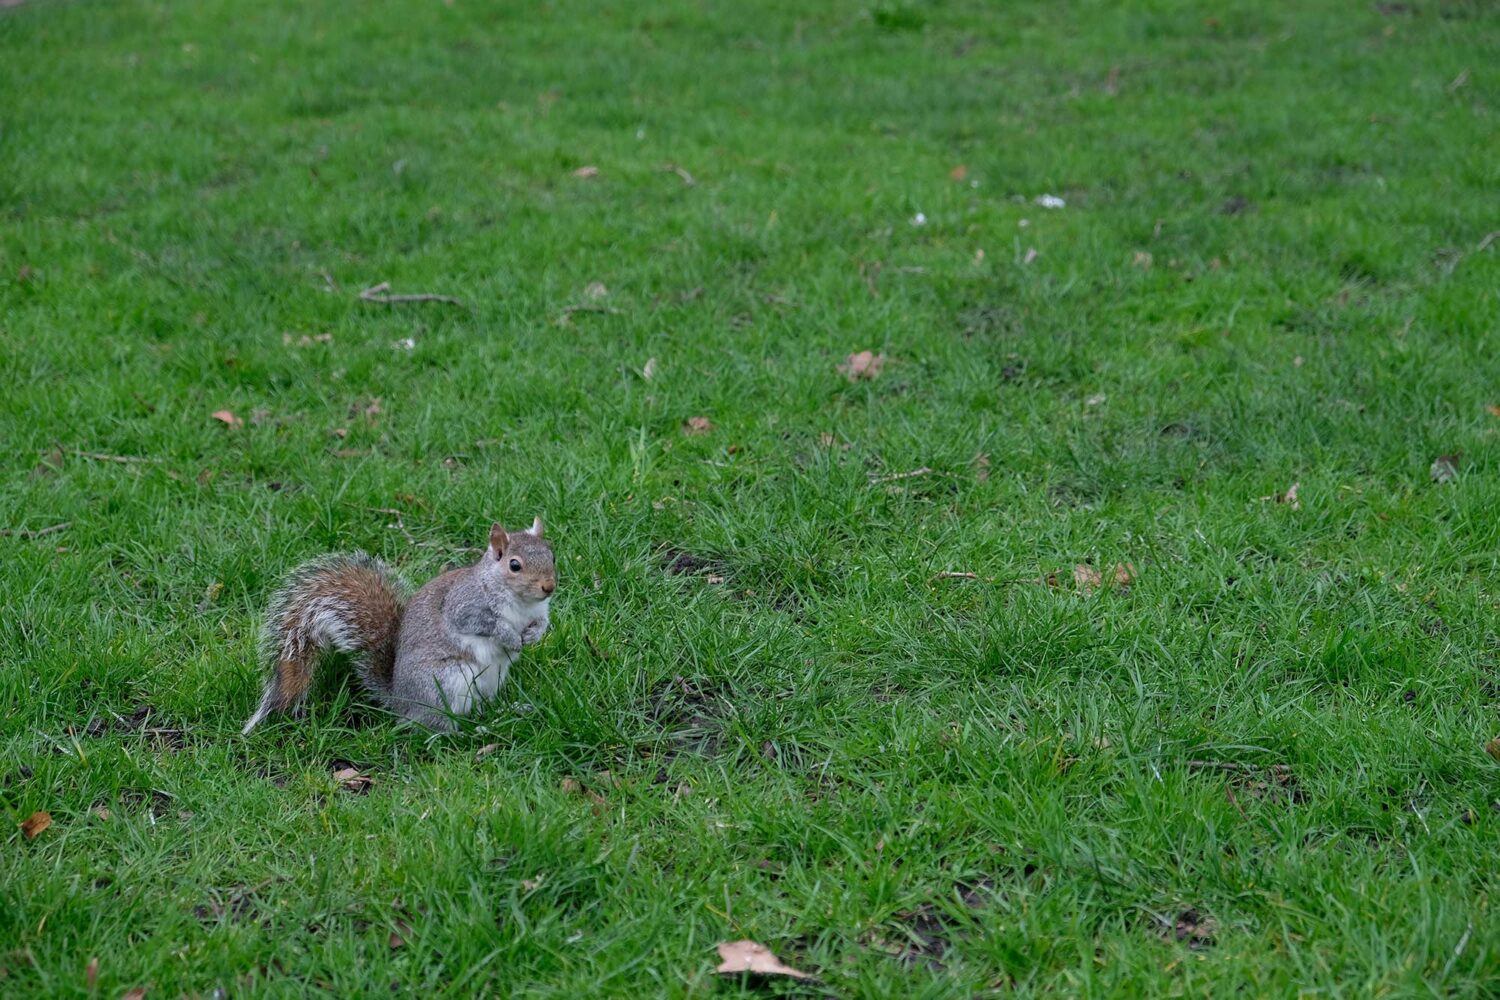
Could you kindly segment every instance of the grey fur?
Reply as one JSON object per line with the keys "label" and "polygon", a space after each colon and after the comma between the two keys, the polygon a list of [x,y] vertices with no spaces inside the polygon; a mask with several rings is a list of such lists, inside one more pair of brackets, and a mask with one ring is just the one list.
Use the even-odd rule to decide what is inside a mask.
{"label": "grey fur", "polygon": [[355,665],[367,689],[392,712],[440,731],[455,728],[453,717],[470,714],[496,695],[523,646],[538,643],[549,627],[549,601],[556,580],[552,548],[541,538],[539,520],[530,532],[507,534],[496,525],[491,544],[476,564],[447,572],[423,585],[403,606],[387,685],[382,669],[373,669],[372,657],[391,654],[389,650],[374,651],[356,632],[345,593],[328,597],[329,575],[355,569],[374,570],[386,581],[391,595],[404,595],[405,587],[386,565],[365,555],[329,557],[298,569],[273,601],[266,622],[266,647],[274,668],[261,707],[245,727],[246,733],[276,706],[276,660],[330,647],[355,654]]}

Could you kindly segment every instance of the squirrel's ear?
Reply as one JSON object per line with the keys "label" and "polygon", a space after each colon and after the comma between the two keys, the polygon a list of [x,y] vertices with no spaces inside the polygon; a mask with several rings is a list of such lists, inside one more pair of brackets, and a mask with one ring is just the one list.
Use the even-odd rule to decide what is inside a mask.
{"label": "squirrel's ear", "polygon": [[502,525],[498,522],[494,522],[490,530],[489,545],[492,552],[497,556],[503,552],[508,542],[508,537],[506,532]]}
{"label": "squirrel's ear", "polygon": [[529,533],[537,537],[542,537],[544,530],[544,526],[540,517],[535,517],[534,521]]}

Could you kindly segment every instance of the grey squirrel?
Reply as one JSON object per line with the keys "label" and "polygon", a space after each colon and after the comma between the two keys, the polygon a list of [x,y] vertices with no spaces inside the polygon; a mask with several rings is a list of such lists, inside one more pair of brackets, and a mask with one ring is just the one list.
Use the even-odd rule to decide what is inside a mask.
{"label": "grey squirrel", "polygon": [[353,654],[355,669],[364,687],[389,710],[436,730],[454,729],[453,716],[467,716],[496,694],[523,646],[539,642],[549,626],[548,605],[556,584],[554,557],[538,517],[528,532],[507,533],[498,522],[491,527],[488,547],[476,564],[448,571],[428,582],[407,600],[405,585],[384,563],[362,552],[324,557],[297,568],[270,603],[264,629],[264,647],[270,670],[260,705],[242,729],[246,734],[273,712],[300,711],[319,659],[330,649]]}

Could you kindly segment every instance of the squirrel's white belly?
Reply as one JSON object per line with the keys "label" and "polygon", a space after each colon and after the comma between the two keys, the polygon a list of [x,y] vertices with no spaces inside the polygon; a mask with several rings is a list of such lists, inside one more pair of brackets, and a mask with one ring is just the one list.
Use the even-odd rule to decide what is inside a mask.
{"label": "squirrel's white belly", "polygon": [[462,715],[471,714],[478,705],[493,698],[505,682],[510,665],[519,655],[519,650],[508,649],[490,637],[463,635],[457,637],[458,641],[471,656],[474,663],[448,667],[442,680],[442,686],[447,697],[449,711]]}

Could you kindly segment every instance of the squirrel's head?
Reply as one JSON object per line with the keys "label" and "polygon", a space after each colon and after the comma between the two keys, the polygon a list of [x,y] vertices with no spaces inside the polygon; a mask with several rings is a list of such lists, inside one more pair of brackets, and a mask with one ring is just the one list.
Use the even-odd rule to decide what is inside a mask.
{"label": "squirrel's head", "polygon": [[543,525],[540,518],[536,518],[528,531],[508,533],[497,521],[491,527],[488,547],[483,558],[489,575],[525,601],[538,602],[549,599],[557,585],[553,552],[550,545],[543,537]]}

